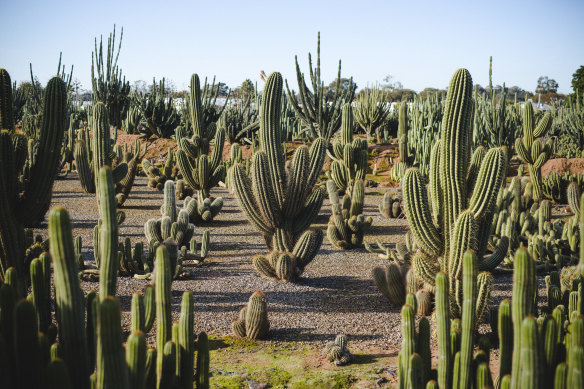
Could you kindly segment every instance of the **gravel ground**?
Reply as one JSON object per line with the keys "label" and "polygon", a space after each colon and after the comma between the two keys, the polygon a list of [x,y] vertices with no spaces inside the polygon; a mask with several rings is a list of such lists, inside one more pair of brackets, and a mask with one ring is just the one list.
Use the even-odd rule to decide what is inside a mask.
{"label": "gravel ground", "polygon": [[[390,306],[377,290],[370,276],[372,268],[387,262],[364,250],[342,251],[332,247],[326,238],[317,257],[306,269],[299,281],[294,283],[281,283],[260,277],[254,270],[251,263],[252,256],[267,250],[260,235],[240,211],[235,197],[223,188],[214,189],[214,195],[224,197],[225,207],[211,224],[196,226],[195,235],[199,238],[204,228],[211,232],[211,250],[203,266],[199,267],[186,263],[184,268],[192,273],[190,279],[173,281],[173,319],[178,320],[181,295],[184,290],[192,290],[195,298],[195,330],[220,335],[230,335],[232,322],[253,291],[260,290],[267,294],[269,315],[271,324],[270,339],[285,340],[313,343],[316,348],[340,333],[349,334],[352,348],[363,350],[370,348],[398,351],[401,341],[399,309]],[[82,192],[76,173],[55,182],[52,205],[62,205],[68,209],[73,220],[74,236],[81,235],[83,239],[83,251],[88,267],[94,266],[93,257],[92,231],[98,217],[95,197]],[[120,240],[129,236],[133,243],[144,240],[143,225],[151,217],[160,217],[159,207],[162,203],[162,193],[148,187],[146,177],[137,177],[133,190],[123,209],[127,218],[120,228]],[[407,221],[403,219],[383,219],[377,211],[383,189],[368,189],[369,194],[366,198],[365,214],[373,216],[373,226],[365,238],[370,241],[378,239],[385,243],[394,244],[403,240],[403,235],[407,230]],[[121,301],[124,330],[129,331],[131,297],[133,293],[142,291],[149,281],[125,277],[119,277],[117,295]],[[510,296],[510,274],[501,273],[497,275],[494,295],[495,302]],[[330,207],[327,199],[314,227],[325,229],[330,213]],[[85,291],[98,288],[98,281],[84,280],[81,285]],[[36,231],[46,235],[46,222]]]}

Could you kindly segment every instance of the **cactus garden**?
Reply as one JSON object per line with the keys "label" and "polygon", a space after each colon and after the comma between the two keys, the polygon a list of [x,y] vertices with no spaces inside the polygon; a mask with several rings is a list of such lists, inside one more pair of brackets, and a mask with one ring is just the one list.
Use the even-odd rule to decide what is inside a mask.
{"label": "cactus garden", "polygon": [[506,87],[493,87],[491,57],[488,88],[480,87],[466,67],[450,69],[448,87],[433,92],[395,95],[396,87],[377,83],[359,85],[342,64],[321,67],[321,34],[307,65],[298,57],[289,59],[295,73],[261,72],[257,84],[248,79],[239,87],[229,88],[218,74],[202,74],[194,63],[182,79],[183,91],[171,88],[172,80],[158,75],[146,89],[131,85],[132,74],[120,65],[124,32],[115,28],[108,38],[95,38],[90,69],[91,88],[83,98],[74,80],[78,67],[67,73],[59,58],[58,74],[45,80],[36,77],[30,64],[30,80],[14,79],[15,69],[0,67],[0,387],[13,389],[60,388],[100,389],[257,388],[457,388],[461,389],[584,388],[584,84],[567,96],[555,93],[543,104],[541,94],[513,93]]}

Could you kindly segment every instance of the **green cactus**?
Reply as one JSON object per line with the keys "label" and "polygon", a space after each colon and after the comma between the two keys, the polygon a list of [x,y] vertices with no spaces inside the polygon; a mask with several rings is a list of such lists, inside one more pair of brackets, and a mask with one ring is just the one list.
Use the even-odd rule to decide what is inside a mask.
{"label": "green cactus", "polygon": [[[129,107],[135,106],[140,115],[145,118],[145,125],[140,128],[141,137],[147,139],[152,137],[157,138],[169,138],[173,135],[176,128],[180,123],[180,117],[173,101],[172,97],[166,97],[165,86],[165,81],[164,77],[158,86],[154,78],[150,93],[147,97],[141,93],[132,95],[131,100],[133,104]],[[128,113],[128,117],[130,116],[131,108]]]}
{"label": "green cactus", "polygon": [[383,197],[382,201],[379,205],[379,211],[382,216],[387,219],[396,218],[400,217],[403,214],[402,209],[402,202],[400,198],[393,198],[389,192],[386,192]]}
{"label": "green cactus", "polygon": [[381,267],[377,267],[373,269],[372,274],[375,284],[385,298],[387,298],[393,306],[398,307],[402,306],[405,302],[406,290],[406,281],[401,268],[396,264],[391,264],[385,268]]}
{"label": "green cactus", "polygon": [[337,335],[334,342],[328,342],[325,346],[321,353],[331,362],[332,362],[337,366],[341,366],[346,365],[350,363],[352,359],[352,355],[347,347],[347,335]]}
{"label": "green cactus", "polygon": [[325,140],[317,139],[309,150],[303,145],[296,150],[288,175],[285,169],[280,118],[280,106],[282,95],[282,79],[280,73],[273,73],[267,81],[260,109],[260,127],[259,134],[261,150],[254,154],[252,168],[252,180],[246,175],[241,165],[232,166],[230,173],[233,187],[241,208],[252,223],[263,235],[268,246],[274,252],[265,256],[256,256],[253,261],[257,271],[266,277],[287,280],[300,275],[308,263],[313,259],[322,243],[322,231],[306,231],[318,214],[324,198],[323,190],[315,185],[322,170],[325,154]]}
{"label": "green cactus", "polygon": [[[500,252],[506,252],[508,247],[502,247],[495,250],[498,255],[485,256],[497,194],[505,174],[506,160],[505,152],[501,149],[490,149],[483,158],[477,173],[475,168],[471,168],[471,155],[469,145],[471,135],[470,120],[472,109],[472,80],[467,70],[459,69],[452,78],[443,118],[441,140],[434,145],[430,168],[429,192],[426,188],[426,182],[418,169],[412,168],[407,170],[402,180],[405,210],[416,245],[431,257],[426,262],[419,261],[424,257],[418,257],[414,270],[422,272],[417,275],[431,285],[434,281],[438,267],[430,263],[441,257],[440,269],[449,272],[452,287],[451,292],[456,297],[458,312],[463,312],[461,298],[462,264],[464,253],[467,249],[475,250],[479,261],[479,268],[489,270],[497,266],[504,257]],[[477,302],[482,305],[475,310],[482,316],[488,297],[490,278],[485,276],[481,288],[484,293]],[[468,174],[476,175],[476,182],[470,191],[468,187]],[[502,241],[499,245],[505,245],[509,241]]]}
{"label": "green cactus", "polygon": [[195,389],[209,389],[209,351],[208,338],[206,332],[201,332],[198,337],[197,342],[197,357],[196,362],[195,385]]}
{"label": "green cactus", "polygon": [[[9,267],[14,267],[17,271],[22,290],[18,293],[23,295],[25,285],[23,261],[25,252],[24,227],[34,225],[43,219],[50,206],[53,182],[56,176],[60,155],[60,146],[64,135],[67,96],[65,83],[56,76],[48,82],[45,93],[42,122],[38,144],[27,154],[26,139],[24,135],[14,133],[12,114],[7,104],[0,106],[4,111],[0,115],[3,121],[0,136],[0,159],[2,167],[0,171],[0,281],[4,281],[5,273]],[[8,99],[12,92],[8,73],[2,68],[0,78],[4,80],[0,86],[2,99]]]}
{"label": "green cactus", "polygon": [[353,138],[353,110],[350,104],[345,104],[342,111],[341,134],[341,139],[333,141],[333,149],[334,159],[331,164],[331,170],[328,174],[335,183],[341,193],[348,193],[350,197],[353,190],[353,186],[356,180],[364,180],[367,168],[367,142],[359,138]]}
{"label": "green cactus", "polygon": [[54,267],[55,297],[60,344],[64,361],[67,365],[72,384],[77,388],[89,388],[89,368],[85,328],[84,307],[85,303],[78,276],[78,269],[74,251],[71,222],[67,211],[61,207],[54,207],[49,217],[49,228],[50,252]]}
{"label": "green cactus", "polygon": [[381,129],[386,122],[390,114],[390,105],[386,101],[387,97],[385,92],[377,85],[363,89],[355,106],[355,117],[358,124],[365,132],[369,136],[373,136],[374,132],[378,143],[376,144],[383,144],[383,139]]}
{"label": "green cactus", "polygon": [[162,378],[162,369],[164,357],[164,349],[167,341],[171,340],[172,323],[171,312],[171,285],[172,279],[170,257],[169,252],[165,246],[162,245],[157,248],[156,255],[155,284],[156,317],[157,321],[157,360],[156,364],[157,386],[159,386]]}
{"label": "green cactus", "polygon": [[193,296],[190,291],[185,291],[182,296],[181,311],[179,321],[179,331],[178,354],[180,362],[179,366],[180,378],[180,387],[185,389],[193,387],[193,379],[194,355],[195,347],[193,326],[194,324],[194,305]]}
{"label": "green cactus", "polygon": [[146,359],[146,339],[144,334],[140,331],[134,331],[129,336],[126,343],[126,363],[128,367],[128,380],[129,382],[128,389],[141,389],[145,388],[145,383],[146,375],[145,377]]}
{"label": "green cactus", "polygon": [[[300,69],[297,57],[295,57],[296,67],[296,73],[299,90],[299,96],[294,92],[290,90],[286,80],[286,90],[288,99],[294,110],[297,118],[301,121],[302,127],[306,129],[308,138],[313,141],[319,138],[323,138],[327,144],[341,125],[341,109],[346,104],[351,104],[354,98],[355,92],[357,86],[351,78],[347,88],[341,87],[341,62],[339,59],[338,74],[333,94],[326,93],[324,84],[321,79],[320,56],[320,33],[319,31],[317,46],[317,63],[314,69],[312,67],[311,53],[308,54],[312,92],[308,87],[303,74]],[[260,113],[260,121],[265,120]],[[264,89],[264,99],[266,94]]]}
{"label": "green cactus", "polygon": [[100,389],[113,388],[119,388],[123,389],[129,387],[128,368],[125,361],[122,335],[120,304],[116,297],[111,296],[107,296],[98,303],[97,316],[97,348],[96,371],[96,388]]}
{"label": "green cactus", "polygon": [[330,179],[327,183],[327,188],[332,208],[332,214],[329,220],[327,232],[327,236],[332,245],[338,248],[343,249],[359,248],[362,244],[365,232],[370,228],[372,221],[372,217],[365,218],[363,214],[364,192],[364,185],[362,180],[356,180],[352,186],[353,190],[350,198],[347,193],[340,202],[338,191],[334,181]]}
{"label": "green cactus", "polygon": [[544,143],[540,138],[544,137],[551,127],[552,123],[552,116],[547,112],[535,127],[534,111],[531,103],[525,103],[523,110],[523,138],[516,138],[515,147],[518,155],[524,163],[528,164],[528,169],[533,188],[533,197],[537,202],[543,198],[543,186],[542,181],[541,168],[545,162],[549,159],[553,152],[554,138],[550,138]]}
{"label": "green cactus", "polygon": [[256,291],[251,296],[247,305],[239,311],[239,318],[234,321],[232,325],[232,329],[235,335],[241,337],[246,337],[251,340],[261,339],[265,337],[269,331],[270,325],[268,320],[267,307],[267,299],[264,293],[260,291]]}

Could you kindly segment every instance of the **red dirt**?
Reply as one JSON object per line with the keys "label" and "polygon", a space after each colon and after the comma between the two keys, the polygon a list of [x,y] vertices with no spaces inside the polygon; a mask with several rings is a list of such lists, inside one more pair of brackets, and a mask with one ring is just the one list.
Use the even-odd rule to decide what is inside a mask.
{"label": "red dirt", "polygon": [[551,173],[552,171],[558,173],[556,174],[562,175],[567,172],[572,174],[576,173],[580,173],[584,171],[584,158],[574,158],[570,159],[562,158],[558,158],[549,160],[543,165],[541,170],[544,177]]}

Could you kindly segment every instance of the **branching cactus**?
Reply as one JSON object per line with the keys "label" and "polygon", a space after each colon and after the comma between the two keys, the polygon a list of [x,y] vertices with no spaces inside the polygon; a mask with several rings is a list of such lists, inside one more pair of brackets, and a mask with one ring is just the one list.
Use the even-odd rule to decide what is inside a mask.
{"label": "branching cactus", "polygon": [[[412,257],[412,265],[417,275],[431,290],[437,273],[441,269],[449,274],[458,312],[462,312],[462,259],[465,251],[470,249],[476,252],[479,259],[479,269],[485,271],[493,270],[503,259],[507,248],[496,250],[492,256],[485,256],[497,194],[505,175],[506,157],[503,149],[490,149],[483,158],[471,158],[470,141],[472,134],[470,123],[472,108],[472,79],[467,69],[458,69],[451,80],[444,115],[441,138],[432,151],[428,189],[425,180],[418,169],[412,168],[407,170],[402,180],[405,210],[416,245],[422,250]],[[477,173],[475,186],[469,190],[468,182]],[[490,282],[491,278],[483,275],[476,282]],[[489,285],[479,285],[479,289],[488,292]],[[509,240],[502,240],[500,244],[506,244]],[[484,301],[479,299],[479,303],[484,307]],[[477,312],[479,319],[484,312]],[[488,294],[483,297],[488,300]]]}
{"label": "branching cactus", "polygon": [[340,192],[346,192],[351,193],[353,183],[357,180],[365,180],[367,165],[367,143],[364,139],[353,138],[353,111],[350,104],[344,104],[342,111],[341,134],[341,139],[333,141],[333,154],[336,159],[332,161],[331,165],[330,178],[333,179]]}
{"label": "branching cactus", "polygon": [[162,219],[150,219],[145,224],[145,234],[148,241],[153,242],[161,243],[166,240],[171,239],[175,241],[178,248],[179,249],[187,245],[193,236],[195,226],[190,221],[190,213],[187,207],[179,210],[176,205],[175,186],[173,181],[168,181],[165,183],[163,204],[160,209],[162,215]]}
{"label": "branching cactus", "polygon": [[334,180],[327,181],[327,188],[332,208],[332,214],[329,220],[327,231],[327,236],[330,242],[337,248],[344,249],[358,248],[362,246],[363,238],[366,231],[371,227],[372,221],[372,217],[365,218],[363,213],[364,193],[364,185],[362,180],[355,181],[351,198],[346,193],[341,201]]}
{"label": "branching cactus", "polygon": [[[225,138],[225,131],[222,127],[218,130],[215,123],[207,123],[204,117],[202,94],[198,75],[193,74],[191,78],[191,91],[188,97],[188,111],[193,132],[192,139],[187,139],[185,128],[179,127],[176,131],[176,137],[179,148],[176,155],[179,168],[182,175],[187,184],[200,193],[203,199],[209,199],[211,189],[219,184],[225,175],[225,168],[222,162],[222,155]],[[214,137],[214,146],[211,154],[209,157],[210,142]],[[202,220],[207,221],[200,216]]]}
{"label": "branching cactus", "polygon": [[165,182],[168,180],[176,181],[179,177],[179,169],[176,163],[176,158],[172,148],[169,147],[167,155],[163,165],[160,169],[154,166],[154,164],[147,160],[142,160],[142,167],[144,172],[148,178],[148,186],[155,189],[163,190]]}
{"label": "branching cactus", "polygon": [[252,340],[265,338],[269,331],[270,325],[268,320],[267,307],[267,299],[264,293],[260,291],[256,291],[251,296],[247,305],[240,310],[238,319],[235,320],[232,325],[232,329],[235,335],[239,337],[246,337]]}
{"label": "branching cactus", "polygon": [[531,103],[525,103],[523,111],[523,138],[516,138],[515,147],[518,155],[524,163],[528,163],[528,169],[531,181],[533,185],[533,197],[537,202],[543,198],[543,185],[542,181],[541,168],[553,153],[554,138],[548,139],[544,144],[541,138],[544,137],[551,127],[552,123],[551,113],[547,112],[535,127],[535,121],[533,107]]}
{"label": "branching cactus", "polygon": [[[37,147],[27,154],[27,141],[24,135],[16,134],[14,130],[14,119],[12,115],[12,86],[9,75],[5,69],[0,68],[0,102],[0,121],[2,126],[0,133],[0,281],[4,281],[5,273],[9,267],[14,267],[21,278],[20,286],[25,287],[23,261],[25,250],[24,227],[34,225],[43,219],[50,206],[53,182],[56,176],[60,157],[60,148],[66,126],[66,109],[67,93],[65,83],[57,76],[48,82],[45,92],[42,124]],[[22,182],[19,177],[25,178]]]}
{"label": "branching cactus", "polygon": [[321,230],[306,231],[319,213],[324,197],[323,189],[315,186],[324,162],[326,146],[326,141],[321,138],[316,139],[309,150],[306,146],[301,146],[296,150],[288,173],[285,168],[280,115],[280,108],[282,96],[282,76],[278,73],[273,73],[269,77],[264,90],[260,114],[260,125],[259,136],[261,149],[253,157],[251,178],[245,174],[245,168],[238,163],[230,169],[230,178],[241,208],[251,222],[263,235],[267,245],[273,251],[265,256],[256,256],[253,260],[256,270],[264,276],[287,281],[301,274],[308,263],[313,260],[322,242],[323,235]]}

